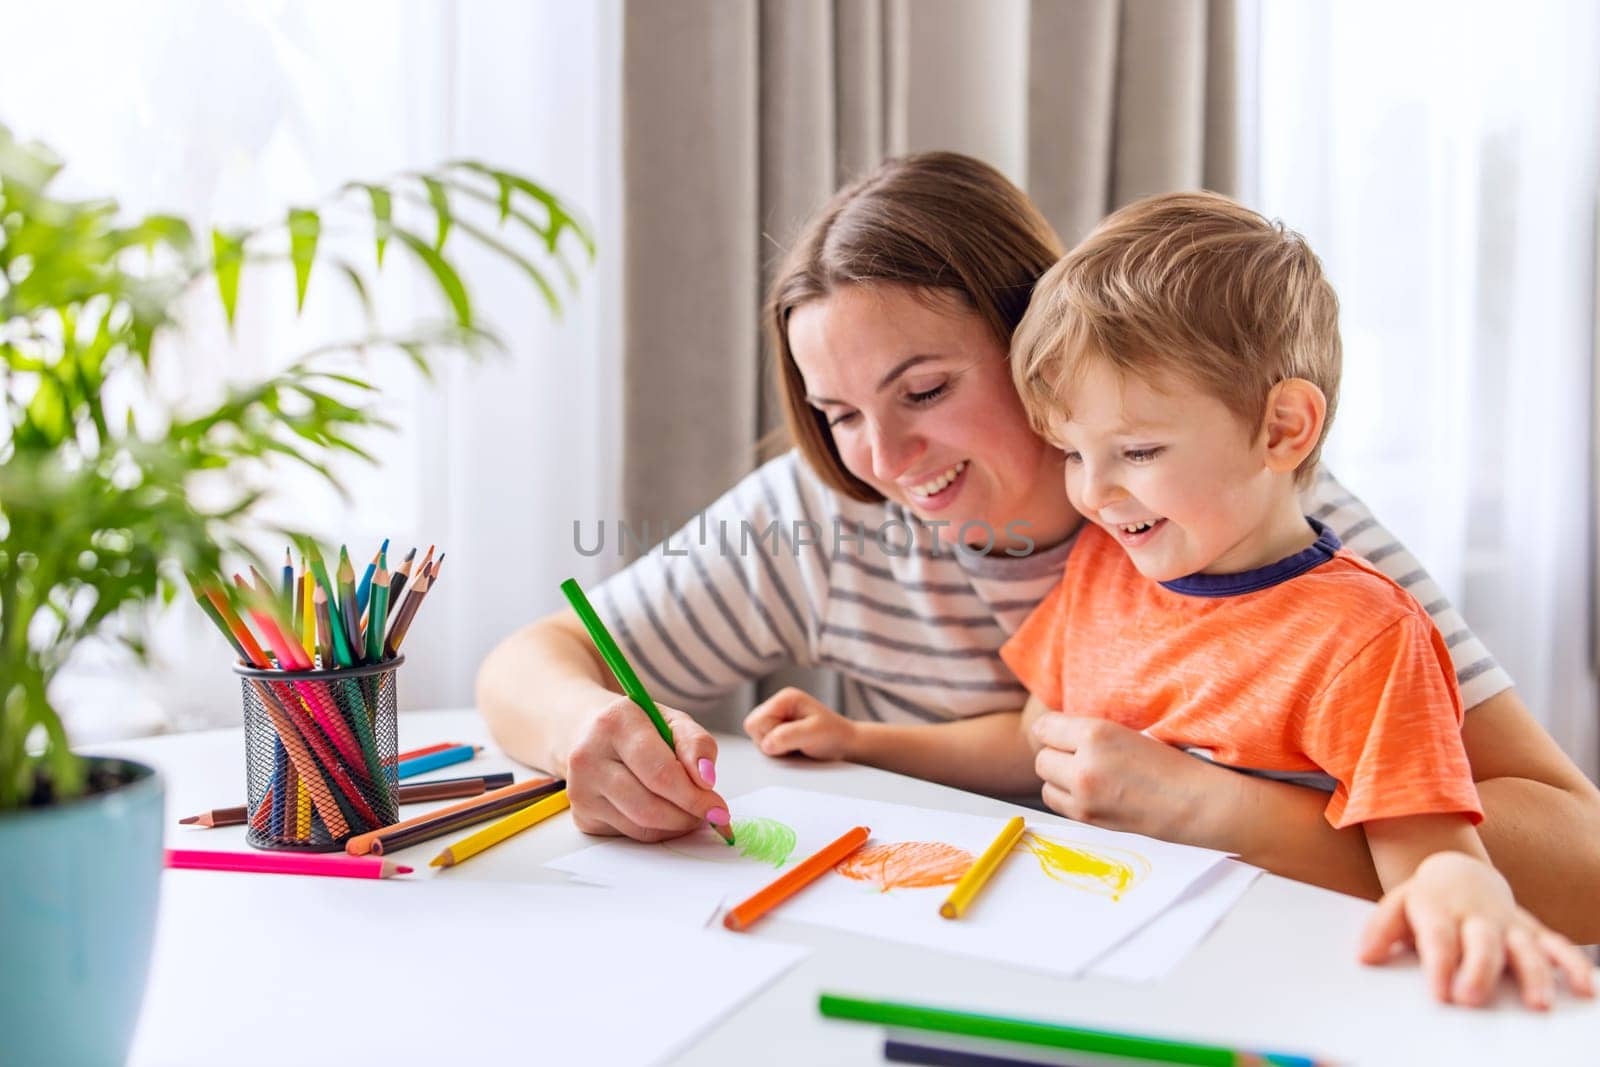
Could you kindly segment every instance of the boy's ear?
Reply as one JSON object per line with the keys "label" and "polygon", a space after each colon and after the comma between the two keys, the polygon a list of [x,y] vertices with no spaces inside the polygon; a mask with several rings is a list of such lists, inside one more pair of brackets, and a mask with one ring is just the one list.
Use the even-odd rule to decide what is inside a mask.
{"label": "boy's ear", "polygon": [[1320,388],[1308,380],[1293,377],[1278,383],[1269,393],[1262,432],[1268,469],[1278,472],[1292,473],[1314,449],[1321,436],[1327,413],[1326,399]]}

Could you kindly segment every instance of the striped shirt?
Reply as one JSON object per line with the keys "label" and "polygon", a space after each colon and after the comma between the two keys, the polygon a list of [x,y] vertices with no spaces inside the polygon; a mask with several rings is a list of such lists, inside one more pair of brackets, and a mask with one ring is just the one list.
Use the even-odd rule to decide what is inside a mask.
{"label": "striped shirt", "polygon": [[[896,722],[937,722],[1021,707],[1029,694],[1000,658],[999,648],[1061,578],[1072,540],[1022,556],[955,549],[937,542],[935,532],[898,504],[855,502],[823,484],[794,450],[757,469],[687,524],[597,589],[598,606],[645,686],[657,700],[697,715],[715,706],[732,690],[788,664],[832,669],[841,679],[841,712],[851,718]],[[1360,502],[1324,470],[1301,498],[1304,511],[1332,528],[1349,550],[1365,558],[1418,599],[1445,638],[1466,707],[1472,707],[1513,684],[1419,563]]]}

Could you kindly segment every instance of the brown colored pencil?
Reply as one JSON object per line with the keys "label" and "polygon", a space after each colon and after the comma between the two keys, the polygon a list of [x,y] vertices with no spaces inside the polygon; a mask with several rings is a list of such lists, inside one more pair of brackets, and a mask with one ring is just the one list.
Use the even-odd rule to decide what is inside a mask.
{"label": "brown colored pencil", "polygon": [[388,618],[393,616],[398,608],[402,593],[409,578],[417,550],[414,545],[406,555],[400,567],[391,577],[390,597],[386,610],[385,625]]}
{"label": "brown colored pencil", "polygon": [[328,604],[327,594],[318,583],[313,592],[313,606],[316,619],[317,643],[321,669],[326,670],[331,669],[335,666],[332,624],[332,619]]}
{"label": "brown colored pencil", "polygon": [[408,829],[396,833],[380,834],[373,843],[370,850],[373,854],[383,855],[409,847],[521,809],[565,788],[565,781],[553,780],[525,794],[489,801],[456,813],[427,819]]}
{"label": "brown colored pencil", "polygon": [[[513,784],[513,775],[510,771],[495,774],[439,780],[399,785],[397,791],[399,804],[421,803],[447,799],[479,796],[486,792]],[[240,805],[214,809],[180,819],[180,824],[212,828],[243,824],[247,817],[247,806]],[[270,786],[262,802],[264,806],[270,803],[272,793]]]}
{"label": "brown colored pencil", "polygon": [[405,596],[405,602],[389,629],[384,652],[385,658],[391,658],[396,654],[430,586],[430,581],[427,571],[422,571]]}
{"label": "brown colored pencil", "polygon": [[352,837],[346,843],[346,851],[353,855],[364,855],[371,851],[373,842],[379,837],[403,831],[426,821],[439,818],[495,801],[508,796],[521,796],[544,787],[557,779],[541,778],[518,783],[487,792],[472,799],[373,831]]}

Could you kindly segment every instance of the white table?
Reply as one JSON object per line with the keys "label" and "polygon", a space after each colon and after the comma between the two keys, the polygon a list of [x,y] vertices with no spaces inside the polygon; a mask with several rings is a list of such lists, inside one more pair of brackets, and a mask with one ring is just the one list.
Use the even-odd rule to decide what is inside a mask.
{"label": "white table", "polygon": [[[1563,997],[1550,1015],[1523,1012],[1506,989],[1493,1010],[1473,1011],[1434,1004],[1411,960],[1377,970],[1354,961],[1357,934],[1371,904],[1269,875],[1259,880],[1223,924],[1165,982],[1137,987],[1100,979],[1065,980],[769,917],[750,935],[808,946],[813,954],[697,1043],[677,1062],[697,1064],[827,1064],[880,1062],[883,1036],[880,1028],[822,1020],[816,1009],[817,993],[826,991],[1055,1019],[1095,1027],[1188,1037],[1235,1046],[1302,1051],[1348,1064],[1600,1063],[1600,1004]],[[185,815],[244,801],[244,749],[241,730],[221,730],[119,743],[104,750],[153,764],[167,777],[167,846],[246,849],[243,826],[204,831],[176,824]],[[767,785],[782,785],[992,816],[1026,813],[1034,821],[1054,818],[964,792],[868,768],[769,760],[742,738],[722,737],[718,787],[729,797]],[[567,876],[542,868],[544,861],[591,843],[566,820],[479,856],[450,876],[533,883],[562,883]],[[485,728],[473,711],[403,713],[400,725],[402,749],[444,740],[489,742]],[[437,840],[395,855],[418,864],[418,878],[435,874],[425,861],[441,847]],[[471,772],[521,769],[491,748],[470,765]],[[507,1035],[508,1063],[529,1053],[525,1035]],[[403,1038],[393,1048],[376,1049],[388,1063],[405,1063]],[[466,764],[425,776],[452,777],[469,772]],[[427,809],[408,806],[407,817]]]}

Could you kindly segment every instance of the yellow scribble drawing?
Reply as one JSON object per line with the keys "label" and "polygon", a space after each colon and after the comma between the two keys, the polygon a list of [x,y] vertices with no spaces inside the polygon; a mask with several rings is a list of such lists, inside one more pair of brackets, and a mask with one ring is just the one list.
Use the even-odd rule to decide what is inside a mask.
{"label": "yellow scribble drawing", "polygon": [[1149,861],[1141,855],[1129,851],[1103,846],[1088,846],[1041,836],[1030,831],[1024,835],[1018,847],[1027,849],[1036,857],[1044,873],[1055,880],[1117,900],[1134,888],[1148,876],[1151,869]]}

